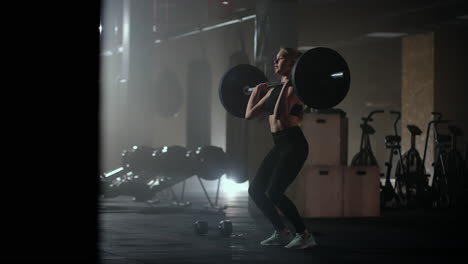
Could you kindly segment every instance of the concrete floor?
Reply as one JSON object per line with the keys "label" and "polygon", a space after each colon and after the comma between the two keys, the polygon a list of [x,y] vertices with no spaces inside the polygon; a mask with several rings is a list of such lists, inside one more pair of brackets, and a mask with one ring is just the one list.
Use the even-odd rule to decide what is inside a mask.
{"label": "concrete floor", "polygon": [[[167,202],[151,205],[135,202],[128,197],[119,197],[99,201],[99,256],[101,263],[228,263],[411,263],[464,263],[468,255],[467,246],[467,216],[461,212],[443,211],[423,211],[419,210],[407,211],[382,212],[382,216],[378,218],[323,218],[305,219],[306,224],[316,237],[319,246],[304,250],[293,250],[280,247],[261,247],[258,242],[269,236],[273,230],[271,224],[263,217],[253,217],[249,214],[247,193],[241,193],[234,197],[221,197],[219,204],[229,206],[221,213],[205,208],[207,201],[202,194],[186,194],[186,200],[193,202],[189,207],[172,206]],[[219,221],[227,218],[233,222],[234,233],[230,237],[225,238],[219,236],[216,228]],[[193,223],[197,220],[207,220],[210,228],[206,236],[194,235]]]}

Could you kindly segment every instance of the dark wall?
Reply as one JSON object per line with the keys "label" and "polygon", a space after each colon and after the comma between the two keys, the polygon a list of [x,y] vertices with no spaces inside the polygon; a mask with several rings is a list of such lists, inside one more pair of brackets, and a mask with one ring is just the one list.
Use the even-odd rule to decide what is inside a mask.
{"label": "dark wall", "polygon": [[349,120],[348,141],[348,164],[350,164],[353,156],[358,152],[359,148],[361,132],[360,125],[362,122],[361,118],[367,116],[371,111],[378,110],[385,110],[385,114],[377,114],[373,116],[375,121],[369,124],[376,130],[376,133],[370,137],[372,148],[382,171],[384,170],[384,163],[388,158],[388,154],[384,144],[384,139],[386,135],[394,134],[393,125],[395,116],[389,114],[390,110],[400,111],[401,107],[400,97],[401,83],[401,49],[400,38],[395,39],[367,40],[343,47],[331,47],[338,51],[346,60],[350,69],[351,75],[351,82],[350,89],[345,99],[336,107],[344,110],[347,114]]}
{"label": "dark wall", "polygon": [[188,65],[186,86],[187,88],[187,106],[186,147],[193,149],[199,146],[211,145],[211,114],[211,94],[212,84],[211,67],[208,61],[202,58],[191,61]]}
{"label": "dark wall", "polygon": [[[467,72],[468,50],[468,28],[452,27],[445,27],[435,33],[434,43],[435,41],[435,64],[434,68],[435,72],[434,85],[434,110],[442,113],[444,119],[452,120],[451,124],[458,126],[463,130],[464,134],[463,138],[460,138],[457,145],[458,149],[464,152],[466,149],[468,140],[468,109],[467,105],[468,95],[468,76]],[[441,126],[441,132],[447,133],[447,126]]]}

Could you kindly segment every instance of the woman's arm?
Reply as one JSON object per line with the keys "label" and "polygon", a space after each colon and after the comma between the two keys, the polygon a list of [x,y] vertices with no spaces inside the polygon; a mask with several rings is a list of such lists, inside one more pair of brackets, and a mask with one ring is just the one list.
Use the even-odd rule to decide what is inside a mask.
{"label": "woman's arm", "polygon": [[274,112],[275,118],[280,120],[283,122],[285,122],[291,110],[291,106],[292,106],[291,102],[294,96],[294,87],[289,85],[289,82],[286,82],[283,86],[275,106]]}
{"label": "woman's arm", "polygon": [[245,117],[248,120],[252,119],[257,116],[261,114],[263,110],[263,106],[265,102],[269,97],[273,89],[268,90],[268,91],[260,100],[261,93],[262,91],[266,91],[267,89],[267,84],[269,83],[264,83],[257,85],[253,90],[251,94],[247,105]]}

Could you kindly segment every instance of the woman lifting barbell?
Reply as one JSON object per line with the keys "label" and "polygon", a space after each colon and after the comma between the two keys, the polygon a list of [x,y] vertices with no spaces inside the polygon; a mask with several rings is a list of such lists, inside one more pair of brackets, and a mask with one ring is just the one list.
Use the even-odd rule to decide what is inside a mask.
{"label": "woman lifting barbell", "polygon": [[[306,248],[316,245],[316,241],[310,232],[306,229],[295,205],[284,193],[289,185],[293,182],[301,169],[308,155],[308,143],[300,127],[303,115],[304,104],[296,94],[295,88],[291,83],[290,76],[295,62],[301,54],[298,50],[291,48],[280,48],[274,61],[275,73],[281,76],[282,85],[275,88],[267,88],[268,83],[261,83],[253,89],[248,102],[245,115],[245,119],[251,119],[259,115],[264,111],[270,112],[269,119],[270,128],[273,138],[274,146],[266,156],[257,171],[256,175],[250,183],[248,192],[255,204],[270,221],[275,229],[273,235],[260,243],[264,246],[275,245],[283,245],[287,248]],[[280,210],[295,228],[295,237],[283,222],[276,208]]]}

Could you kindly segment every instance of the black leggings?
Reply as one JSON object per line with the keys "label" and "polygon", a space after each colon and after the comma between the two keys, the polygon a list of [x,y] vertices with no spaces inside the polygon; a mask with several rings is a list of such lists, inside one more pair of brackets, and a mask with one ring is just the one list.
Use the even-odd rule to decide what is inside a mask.
{"label": "black leggings", "polygon": [[297,233],[303,232],[305,227],[296,207],[292,201],[284,194],[287,188],[293,181],[296,177],[301,169],[308,155],[308,143],[304,136],[300,127],[295,126],[287,128],[278,132],[272,133],[273,137],[274,145],[273,149],[265,157],[257,171],[255,178],[251,181],[248,192],[250,196],[257,206],[271,222],[277,231],[281,231],[286,227],[276,209],[277,207],[293,225]]}

